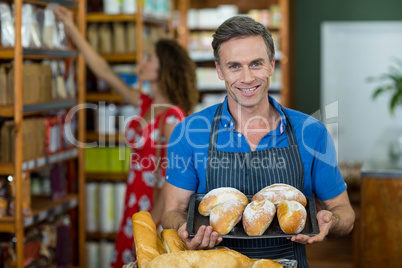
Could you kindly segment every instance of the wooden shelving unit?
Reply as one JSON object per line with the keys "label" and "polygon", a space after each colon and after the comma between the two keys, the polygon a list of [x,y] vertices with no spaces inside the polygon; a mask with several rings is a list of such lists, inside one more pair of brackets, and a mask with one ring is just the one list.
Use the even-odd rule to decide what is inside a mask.
{"label": "wooden shelving unit", "polygon": [[94,132],[87,132],[86,139],[88,142],[93,141],[97,141],[102,140],[106,142],[113,142],[113,144],[121,142],[124,144],[125,140],[125,138],[123,134],[101,134]]}
{"label": "wooden shelving unit", "polygon": [[87,101],[90,102],[98,102],[102,101],[107,102],[114,102],[121,103],[123,102],[122,98],[118,95],[114,93],[110,93],[94,92],[90,92],[92,93],[87,93],[86,98]]}
{"label": "wooden shelving unit", "polygon": [[[64,100],[49,102],[50,103],[29,104],[23,105],[23,114],[24,116],[40,114],[44,112],[49,111],[63,109],[69,109],[76,105],[77,104],[77,100],[73,99],[69,100]],[[0,106],[0,117],[13,117],[14,115],[14,105],[9,105],[5,106]]]}
{"label": "wooden shelving unit", "polygon": [[[0,117],[9,117],[14,120],[15,130],[14,142],[15,146],[14,158],[12,162],[0,162],[0,175],[11,175],[16,182],[14,216],[1,217],[0,222],[0,232],[14,233],[16,240],[15,250],[17,267],[20,268],[24,267],[24,247],[25,229],[47,219],[52,216],[60,215],[73,208],[78,208],[78,241],[74,241],[78,246],[78,267],[85,267],[85,200],[84,153],[83,148],[74,148],[41,158],[23,162],[23,148],[29,145],[22,135],[22,126],[26,116],[41,114],[62,109],[68,109],[85,102],[85,64],[82,57],[72,50],[27,49],[22,47],[21,41],[22,7],[24,3],[28,3],[43,7],[51,3],[62,5],[74,11],[77,15],[77,23],[81,32],[85,35],[85,16],[86,0],[13,0],[5,2],[14,4],[15,38],[15,46],[11,48],[0,48],[0,61],[13,61],[14,69],[14,105],[0,106]],[[77,70],[77,97],[73,99],[59,100],[47,103],[31,104],[24,105],[22,95],[22,80],[23,60],[64,59],[70,59],[75,58]],[[77,159],[78,169],[77,176],[78,192],[60,200],[53,201],[48,197],[32,197],[31,203],[32,209],[32,214],[27,216],[22,215],[22,172],[36,170],[50,164],[69,159]],[[85,141],[85,110],[78,110],[78,141]]]}
{"label": "wooden shelving unit", "polygon": [[112,241],[116,240],[117,236],[117,233],[104,233],[97,232],[93,233],[87,233],[87,239],[96,240],[114,240]]}
{"label": "wooden shelving unit", "polygon": [[125,173],[88,173],[86,174],[86,178],[87,180],[102,181],[110,181],[125,182],[127,177],[127,174]]}
{"label": "wooden shelving unit", "polygon": [[[76,208],[78,205],[78,195],[73,195],[71,194],[66,197],[62,199],[49,202],[49,197],[32,197],[32,214],[27,216],[23,216],[23,227],[27,228],[43,221],[50,217],[60,215],[73,208]],[[15,217],[11,216],[5,216],[0,219],[0,232],[15,232]]]}

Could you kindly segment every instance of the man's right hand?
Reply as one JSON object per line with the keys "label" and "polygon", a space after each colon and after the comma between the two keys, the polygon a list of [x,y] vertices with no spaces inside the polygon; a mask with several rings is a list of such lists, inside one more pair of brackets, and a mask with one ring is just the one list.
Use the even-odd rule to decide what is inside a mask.
{"label": "man's right hand", "polygon": [[198,230],[196,235],[192,238],[190,238],[188,232],[186,231],[186,227],[187,223],[184,223],[178,230],[178,234],[183,240],[186,244],[188,248],[188,249],[192,250],[209,249],[213,248],[222,242],[222,237],[219,236],[217,232],[213,230],[211,226],[206,226],[202,225]]}

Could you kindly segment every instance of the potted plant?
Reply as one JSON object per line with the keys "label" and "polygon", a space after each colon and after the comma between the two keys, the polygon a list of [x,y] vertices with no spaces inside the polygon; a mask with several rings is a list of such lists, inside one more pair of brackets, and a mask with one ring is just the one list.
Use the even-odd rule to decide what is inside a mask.
{"label": "potted plant", "polygon": [[380,95],[387,92],[390,92],[392,97],[391,96],[390,107],[389,105],[391,115],[394,115],[397,107],[402,107],[402,60],[395,58],[395,65],[391,65],[389,68],[389,72],[383,74],[378,77],[369,77],[367,82],[386,82],[376,88],[372,96],[373,99],[376,99]]}

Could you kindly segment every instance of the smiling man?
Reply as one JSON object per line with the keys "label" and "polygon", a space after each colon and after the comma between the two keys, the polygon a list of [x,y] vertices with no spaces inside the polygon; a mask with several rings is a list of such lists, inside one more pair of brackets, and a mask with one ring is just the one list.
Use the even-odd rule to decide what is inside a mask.
{"label": "smiling man", "polygon": [[[180,235],[190,249],[203,249],[212,248],[219,244],[236,250],[252,258],[293,259],[298,260],[298,267],[308,267],[304,244],[320,242],[328,235],[346,235],[352,230],[355,216],[346,191],[346,186],[337,166],[335,149],[330,135],[322,123],[305,114],[282,107],[269,95],[270,78],[274,72],[275,61],[273,40],[268,30],[261,24],[248,17],[238,16],[227,20],[216,30],[212,44],[214,51],[216,69],[220,79],[225,81],[228,96],[222,104],[213,106],[192,115],[177,125],[170,138],[168,151],[169,165],[166,178],[165,197],[165,210],[162,220],[163,228],[177,228]],[[202,226],[192,239],[186,231],[187,211],[191,194],[196,193],[206,193],[213,189],[221,187],[233,187],[248,195],[253,195],[263,188],[274,183],[283,183],[291,185],[299,189],[307,196],[315,196],[323,209],[317,215],[320,233],[312,237],[300,234],[291,238],[222,239],[210,226]]]}

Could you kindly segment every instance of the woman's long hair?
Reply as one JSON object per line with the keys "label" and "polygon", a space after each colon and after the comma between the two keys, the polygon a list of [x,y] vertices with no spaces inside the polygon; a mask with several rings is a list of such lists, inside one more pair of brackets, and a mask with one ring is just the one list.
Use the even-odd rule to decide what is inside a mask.
{"label": "woman's long hair", "polygon": [[167,39],[160,39],[155,45],[156,54],[159,60],[160,65],[159,78],[159,84],[162,94],[169,99],[172,104],[181,108],[186,114],[190,114],[195,105],[198,103],[199,98],[199,94],[196,83],[196,66],[189,56],[186,50],[175,41]]}

